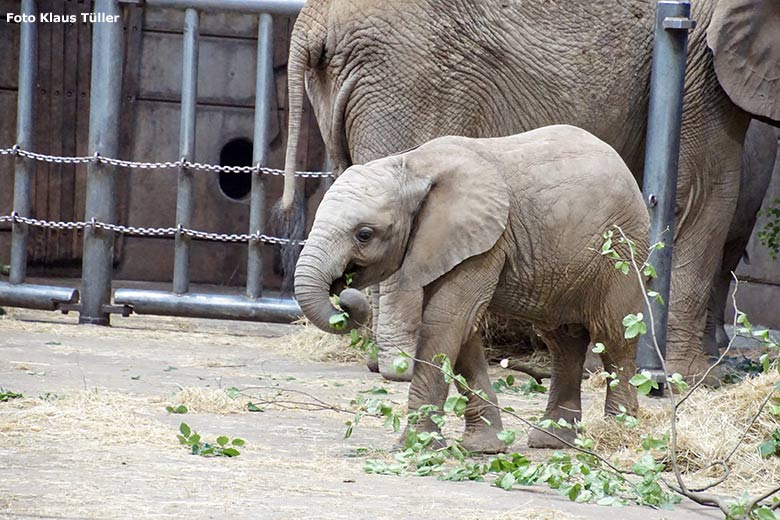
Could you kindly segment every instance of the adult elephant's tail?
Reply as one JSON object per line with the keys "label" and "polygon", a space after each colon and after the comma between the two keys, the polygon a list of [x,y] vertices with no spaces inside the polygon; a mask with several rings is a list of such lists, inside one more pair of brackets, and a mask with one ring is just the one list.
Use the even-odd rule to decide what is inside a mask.
{"label": "adult elephant's tail", "polygon": [[[295,177],[297,153],[301,122],[306,70],[318,60],[324,46],[325,36],[325,28],[322,15],[324,1],[310,1],[304,6],[297,19],[291,38],[287,68],[288,78],[288,131],[285,161],[284,188],[282,198],[274,207],[272,214],[275,229],[279,235],[294,240],[300,240],[304,238],[306,222],[303,207],[304,202]],[[284,276],[281,292],[286,293],[292,291],[295,265],[301,246],[289,244],[282,246],[282,268]]]}

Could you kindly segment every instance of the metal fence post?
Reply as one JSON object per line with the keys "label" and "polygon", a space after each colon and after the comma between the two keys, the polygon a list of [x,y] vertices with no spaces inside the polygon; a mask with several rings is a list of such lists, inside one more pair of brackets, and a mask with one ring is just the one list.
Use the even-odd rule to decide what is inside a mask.
{"label": "metal fence post", "polygon": [[[16,145],[20,148],[28,150],[32,149],[33,133],[33,102],[38,59],[38,46],[37,23],[20,23],[20,49],[18,74],[17,129]],[[31,217],[31,190],[32,160],[18,155],[15,160],[13,211],[21,217]],[[9,282],[16,285],[24,282],[26,275],[28,225],[15,222],[12,229],[12,240]],[[22,14],[35,17],[37,10],[35,0],[22,0]]]}
{"label": "metal fence post", "polygon": [[[115,158],[118,154],[118,136],[122,83],[123,59],[123,30],[118,0],[95,0],[94,12],[117,17],[115,22],[98,22],[93,24],[89,140],[89,152]],[[80,309],[79,323],[109,325],[110,316],[104,307],[110,303],[113,256],[114,232],[91,227],[85,230],[81,290],[82,299]],[[88,165],[85,220],[95,220],[108,223],[115,222],[116,209],[115,198],[115,168],[97,160]]]}
{"label": "metal fence post", "polygon": [[[199,43],[199,13],[194,9],[187,9],[185,12],[183,44],[180,135],[179,157],[184,161],[192,161],[194,152],[196,133],[196,116]],[[190,272],[190,258],[191,238],[178,232],[175,238],[175,248],[173,284],[174,293],[181,294],[189,292]],[[191,227],[192,213],[193,181],[192,171],[182,164],[178,173],[176,225],[186,228]]]}
{"label": "metal fence post", "polygon": [[[263,13],[259,16],[258,24],[257,60],[253,152],[253,163],[258,169],[252,173],[250,203],[249,234],[262,233],[264,229],[265,203],[265,185],[258,167],[266,165],[269,141],[271,97],[273,93],[274,78],[273,73],[273,24],[272,15]],[[262,243],[258,240],[250,240],[248,244],[247,282],[246,294],[249,298],[256,299],[262,296],[263,286],[263,270]]]}
{"label": "metal fence post", "polygon": [[[652,332],[660,346],[661,354],[665,357],[667,335],[668,307],[671,279],[673,244],[675,225],[674,214],[676,193],[688,34],[695,24],[690,18],[690,3],[686,1],[657,1],[648,118],[646,150],[644,168],[643,193],[651,219],[650,244],[662,242],[665,247],[654,252],[651,260],[657,272],[658,277],[648,282],[648,289],[658,292],[663,299],[664,305],[652,299],[649,311],[653,313],[655,328]],[[659,384],[661,394],[666,378],[651,335],[646,334],[640,337],[637,349],[637,364],[640,369],[648,371]]]}

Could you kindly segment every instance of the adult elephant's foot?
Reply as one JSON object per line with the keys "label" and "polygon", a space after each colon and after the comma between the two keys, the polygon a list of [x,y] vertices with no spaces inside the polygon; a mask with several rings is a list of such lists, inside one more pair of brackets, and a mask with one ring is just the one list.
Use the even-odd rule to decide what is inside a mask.
{"label": "adult elephant's foot", "polygon": [[369,371],[373,373],[379,373],[379,366],[378,359],[369,356],[366,360],[366,365]]}
{"label": "adult elephant's foot", "polygon": [[[533,428],[529,431],[528,438],[528,445],[532,448],[543,448],[558,449],[570,447],[563,441],[573,444],[576,437],[576,432],[573,428],[549,429],[539,429]],[[555,436],[551,435],[552,432]]]}
{"label": "adult elephant's foot", "polygon": [[683,353],[677,352],[671,352],[667,354],[666,367],[669,374],[679,373],[690,383],[697,383],[704,378],[703,385],[715,388],[721,386],[721,372],[720,367],[715,367],[710,370],[712,365],[715,360],[700,350],[699,351]]}
{"label": "adult elephant's foot", "polygon": [[497,435],[498,431],[493,428],[482,428],[478,430],[467,430],[464,434],[461,444],[463,448],[472,453],[494,454],[507,452],[507,444],[499,439]]}

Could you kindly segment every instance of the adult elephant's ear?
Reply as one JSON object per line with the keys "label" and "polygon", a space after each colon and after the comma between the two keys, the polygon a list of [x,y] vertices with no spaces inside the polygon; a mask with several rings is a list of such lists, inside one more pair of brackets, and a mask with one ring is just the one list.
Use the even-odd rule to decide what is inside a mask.
{"label": "adult elephant's ear", "polygon": [[718,0],[707,33],[707,43],[713,53],[715,70],[719,81],[731,100],[742,109],[754,115],[769,119],[780,125],[780,0]]}
{"label": "adult elephant's ear", "polygon": [[411,231],[406,253],[399,271],[400,288],[410,290],[426,286],[468,258],[486,252],[494,246],[504,231],[508,221],[510,201],[509,189],[495,165],[477,152],[465,147],[474,142],[467,139],[450,137],[436,140],[402,156],[404,185],[410,195],[410,204],[418,208]]}

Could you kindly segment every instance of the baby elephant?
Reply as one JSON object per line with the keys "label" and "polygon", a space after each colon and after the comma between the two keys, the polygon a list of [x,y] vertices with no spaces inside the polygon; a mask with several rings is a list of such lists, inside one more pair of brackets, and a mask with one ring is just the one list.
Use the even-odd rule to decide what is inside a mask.
{"label": "baby elephant", "polygon": [[[531,322],[551,351],[553,367],[546,417],[572,422],[581,418],[581,373],[589,341],[601,342],[607,347],[601,355],[605,368],[618,374],[619,385],[607,389],[606,414],[618,414],[622,405],[632,415],[637,411],[636,391],[628,382],[635,372],[635,341],[624,339],[623,316],[641,310],[642,294],[635,276],[622,274],[600,253],[604,231],[617,224],[644,251],[648,240],[649,222],[642,196],[630,171],[613,148],[582,129],[560,124],[508,137],[480,139],[442,136],[411,151],[349,168],[335,181],[321,203],[295,272],[295,294],[305,315],[317,326],[329,332],[346,332],[364,323],[371,308],[358,290],[387,279],[402,290],[414,292],[420,307],[405,310],[411,315],[422,313],[420,337],[409,395],[410,412],[428,403],[442,408],[450,388],[437,368],[428,364],[439,353],[446,354],[471,388],[481,390],[493,404],[498,403],[489,378],[477,325],[487,310]],[[498,408],[469,393],[463,447],[474,452],[501,452],[506,446],[495,435],[503,429]],[[340,305],[349,315],[345,328],[335,331],[329,320],[340,312],[331,304],[330,295],[340,294]],[[528,443],[533,447],[559,447],[561,442],[542,431],[532,430]],[[416,426],[432,432],[437,427],[429,420]],[[555,433],[572,440],[574,432],[565,429]],[[346,274],[352,274],[351,288],[344,289]],[[627,257],[627,246],[619,251]]]}

